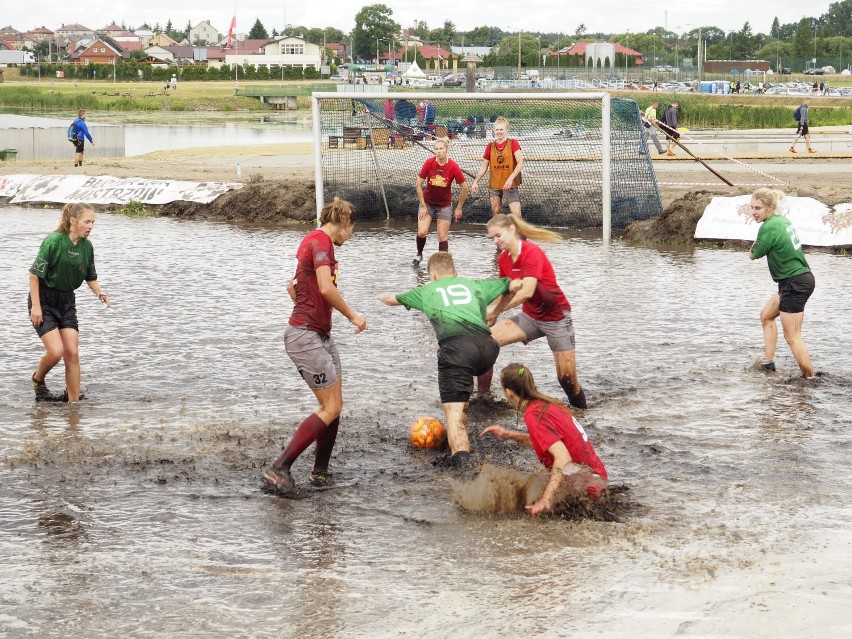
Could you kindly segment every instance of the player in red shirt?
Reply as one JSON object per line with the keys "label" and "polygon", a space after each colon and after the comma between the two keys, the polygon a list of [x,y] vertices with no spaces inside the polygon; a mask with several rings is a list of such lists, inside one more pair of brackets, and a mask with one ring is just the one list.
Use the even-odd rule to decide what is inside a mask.
{"label": "player in red shirt", "polygon": [[[433,216],[437,218],[436,225],[439,243],[438,251],[448,251],[448,233],[452,219],[459,221],[462,215],[462,207],[467,197],[468,187],[464,174],[456,162],[448,157],[449,138],[443,137],[434,141],[434,157],[427,159],[418,176],[416,183],[416,190],[419,202],[418,219],[418,228],[416,240],[417,252],[413,262],[413,266],[419,266],[423,258],[423,252]],[[461,193],[454,214],[452,208],[452,185],[454,181],[461,186]]]}
{"label": "player in red shirt", "polygon": [[500,438],[512,440],[534,449],[540,461],[551,473],[550,479],[541,497],[534,503],[525,507],[531,514],[536,515],[545,510],[551,510],[562,497],[584,490],[592,499],[599,500],[607,484],[608,474],[583,428],[566,407],[556,400],[543,394],[537,389],[531,372],[521,364],[512,363],[501,371],[501,383],[505,397],[510,406],[523,413],[528,433],[510,430],[497,425],[492,425],[483,430],[481,434],[491,433]]}
{"label": "player in red shirt", "polygon": [[319,401],[319,408],[300,424],[293,437],[273,464],[264,471],[263,478],[272,489],[283,496],[290,496],[296,491],[290,469],[293,463],[312,442],[317,442],[314,465],[308,480],[315,486],[323,487],[331,484],[328,466],[337,435],[342,405],[342,385],[340,360],[335,343],[331,335],[332,309],[336,309],[356,327],[355,334],[367,329],[366,319],[349,306],[337,289],[338,264],[334,255],[334,247],[343,245],[353,233],[353,208],[349,202],[335,198],[333,202],[322,209],[320,219],[321,227],[305,236],[297,251],[295,271],[287,289],[294,306],[285,335],[286,352]]}
{"label": "player in red shirt", "polygon": [[[557,282],[554,270],[547,257],[539,247],[523,238],[554,242],[561,241],[562,237],[551,231],[537,227],[514,215],[499,214],[492,217],[487,224],[488,233],[501,253],[498,257],[500,276],[522,281],[518,292],[505,294],[488,312],[488,325],[493,325],[492,336],[502,346],[522,341],[526,343],[545,336],[555,359],[558,379],[572,406],[585,409],[588,404],[579,382],[576,368],[574,331],[570,304]],[[490,391],[491,372],[479,378],[479,394]],[[500,322],[496,321],[501,312],[522,305],[522,309]]]}

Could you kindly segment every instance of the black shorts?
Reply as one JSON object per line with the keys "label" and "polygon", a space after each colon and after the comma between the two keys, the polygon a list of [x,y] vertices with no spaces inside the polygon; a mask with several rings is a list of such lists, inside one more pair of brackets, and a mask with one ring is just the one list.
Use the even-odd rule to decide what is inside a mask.
{"label": "black shorts", "polygon": [[808,123],[804,123],[799,125],[797,132],[798,135],[805,135],[809,134],[809,128]]}
{"label": "black shorts", "polygon": [[[41,281],[39,291],[43,320],[41,325],[34,327],[40,337],[53,330],[58,329],[70,328],[79,331],[76,311],[74,291],[60,291],[47,287]],[[28,294],[28,312],[32,311],[32,300]]]}
{"label": "black shorts", "polygon": [[438,352],[438,367],[439,391],[442,403],[468,402],[473,388],[473,377],[483,374],[492,368],[499,354],[500,346],[491,336],[457,336],[446,339],[439,343]]}
{"label": "black shorts", "polygon": [[812,272],[807,272],[778,282],[778,290],[780,298],[780,302],[779,311],[787,313],[799,313],[804,312],[805,305],[815,288],[815,279]]}
{"label": "black shorts", "polygon": [[76,154],[77,153],[83,153],[84,151],[84,145],[85,141],[83,140],[73,140],[72,142],[74,145]]}

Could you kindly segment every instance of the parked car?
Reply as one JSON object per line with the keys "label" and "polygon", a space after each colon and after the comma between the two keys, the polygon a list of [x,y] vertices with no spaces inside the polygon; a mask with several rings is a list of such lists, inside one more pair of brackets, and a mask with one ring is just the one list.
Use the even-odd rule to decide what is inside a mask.
{"label": "parked car", "polygon": [[812,68],[804,71],[804,74],[809,75],[823,75],[825,74],[825,70],[821,68]]}
{"label": "parked car", "polygon": [[443,86],[462,86],[464,83],[462,77],[458,76],[451,75],[444,78],[443,82]]}
{"label": "parked car", "polygon": [[782,67],[780,70],[780,74],[783,75],[790,75],[791,73],[791,69],[787,67]]}
{"label": "parked car", "polygon": [[329,80],[336,82],[345,82],[346,80],[343,76],[339,75],[334,75],[330,76]]}

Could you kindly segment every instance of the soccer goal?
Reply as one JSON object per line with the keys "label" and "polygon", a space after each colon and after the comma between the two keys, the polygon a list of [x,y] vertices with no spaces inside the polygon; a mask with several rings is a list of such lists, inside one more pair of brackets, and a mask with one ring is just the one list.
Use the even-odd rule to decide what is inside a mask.
{"label": "soccer goal", "polygon": [[[509,137],[519,141],[524,159],[520,192],[523,217],[533,223],[579,229],[600,228],[607,240],[612,228],[623,229],[631,222],[660,214],[662,206],[637,106],[634,100],[612,99],[608,93],[493,93],[489,94],[417,93],[314,93],[312,97],[317,212],[336,195],[355,203],[359,219],[416,219],[418,204],[414,184],[424,161],[433,155],[433,140],[444,136],[450,139],[449,156],[458,163],[470,182],[480,167],[487,143],[494,140],[492,123],[501,114],[509,120]],[[476,196],[470,193],[465,208],[465,221],[486,221],[490,216],[487,174]]]}

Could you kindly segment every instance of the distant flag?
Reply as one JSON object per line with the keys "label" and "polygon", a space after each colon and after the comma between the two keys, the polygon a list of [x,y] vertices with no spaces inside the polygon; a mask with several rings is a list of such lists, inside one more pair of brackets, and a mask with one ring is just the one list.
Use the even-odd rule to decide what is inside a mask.
{"label": "distant flag", "polygon": [[231,48],[232,38],[233,38],[236,26],[236,16],[233,16],[230,24],[227,41],[225,47],[226,48]]}

